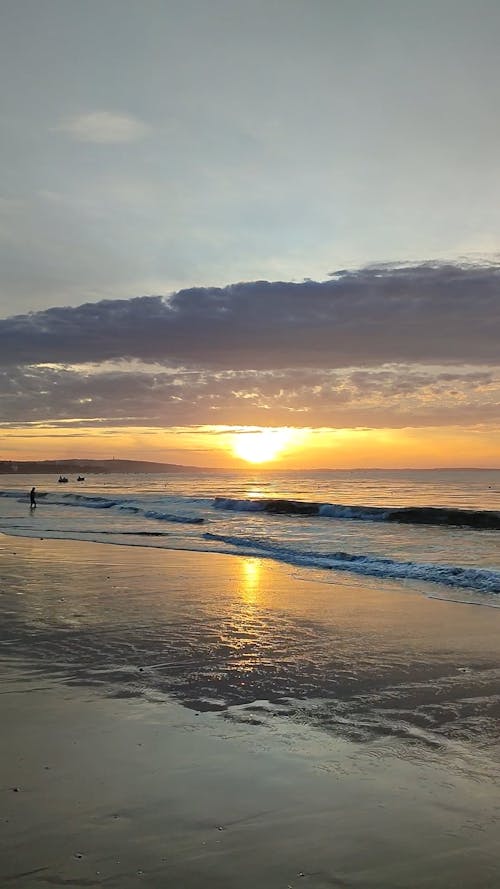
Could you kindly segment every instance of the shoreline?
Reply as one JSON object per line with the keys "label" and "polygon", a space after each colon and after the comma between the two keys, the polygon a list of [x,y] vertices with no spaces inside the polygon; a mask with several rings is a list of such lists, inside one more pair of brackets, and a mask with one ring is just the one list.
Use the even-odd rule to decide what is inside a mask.
{"label": "shoreline", "polygon": [[492,889],[500,872],[498,791],[500,787],[500,734],[498,716],[500,614],[483,609],[461,609],[394,583],[333,584],[302,578],[288,566],[250,557],[129,547],[1,535],[0,544],[4,582],[0,597],[4,674],[0,686],[3,732],[0,740],[2,852],[0,879],[19,889],[39,889],[40,885],[187,887],[325,889],[334,885],[379,889],[444,889],[458,884],[467,889]]}
{"label": "shoreline", "polygon": [[[500,577],[495,568],[464,565],[454,567],[448,564],[432,563],[415,563],[413,572],[409,570],[410,562],[393,560],[379,556],[373,556],[373,563],[383,569],[366,569],[361,553],[351,554],[345,562],[334,555],[313,554],[315,561],[311,561],[311,553],[302,554],[299,550],[287,556],[280,552],[270,554],[250,540],[247,546],[238,544],[223,536],[207,533],[202,538],[209,539],[215,548],[209,548],[176,543],[173,547],[154,542],[156,538],[169,538],[173,531],[85,530],[71,531],[66,529],[59,531],[40,528],[27,533],[0,531],[0,537],[28,540],[66,541],[70,544],[77,543],[135,548],[176,553],[190,553],[204,555],[232,556],[245,559],[268,560],[273,564],[281,565],[290,571],[303,569],[311,574],[314,582],[316,572],[330,572],[335,579],[331,586],[345,583],[339,578],[348,577],[347,583],[384,584],[391,589],[394,585],[406,590],[415,590],[430,600],[443,601],[463,605],[467,604],[500,609],[500,595],[497,588],[489,588],[492,573]],[[217,539],[234,546],[234,550],[225,550],[216,546]],[[441,595],[426,591],[437,586],[443,588]],[[421,570],[432,572],[430,577],[421,576]],[[91,541],[80,535],[87,533],[92,535]],[[133,542],[130,537],[139,537],[141,542]],[[358,568],[354,562],[359,558],[362,566]],[[485,586],[477,585],[479,576]],[[386,568],[389,561],[393,570]],[[458,595],[470,597],[457,599]],[[461,577],[457,581],[457,571]]]}
{"label": "shoreline", "polygon": [[[11,605],[4,619],[3,640],[17,648],[35,670],[76,671],[81,682],[96,686],[101,678],[92,661],[105,659],[104,685],[113,677],[130,695],[140,695],[142,686],[164,692],[201,709],[211,709],[210,698],[215,698],[214,710],[249,702],[254,698],[320,700],[337,709],[359,700],[363,719],[374,704],[373,689],[381,697],[376,706],[384,711],[383,698],[389,687],[399,689],[399,706],[405,709],[417,683],[425,689],[423,711],[410,724],[447,730],[441,713],[431,719],[432,700],[444,698],[452,716],[452,701],[446,701],[450,687],[471,685],[470,695],[482,694],[482,685],[493,685],[500,669],[500,609],[458,609],[454,599],[428,597],[416,584],[329,572],[328,580],[313,570],[243,554],[193,551],[60,539],[0,535],[0,556],[10,564],[10,577],[16,588],[2,597]],[[26,618],[18,619],[19,602],[28,604]],[[186,683],[179,682],[178,671],[186,673]],[[145,631],[143,638],[136,636],[137,626]],[[500,740],[500,728],[489,727]]]}

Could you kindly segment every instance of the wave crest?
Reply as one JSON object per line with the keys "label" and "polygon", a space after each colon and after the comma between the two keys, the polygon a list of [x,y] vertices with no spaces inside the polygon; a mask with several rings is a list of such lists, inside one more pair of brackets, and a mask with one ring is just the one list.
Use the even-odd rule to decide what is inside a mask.
{"label": "wave crest", "polygon": [[357,505],[349,505],[270,498],[238,499],[227,497],[216,497],[213,505],[216,509],[246,512],[263,512],[268,514],[313,516],[338,519],[381,522],[391,522],[405,524],[420,524],[467,527],[479,530],[500,530],[500,512],[489,510],[471,510],[443,507],[384,507]]}

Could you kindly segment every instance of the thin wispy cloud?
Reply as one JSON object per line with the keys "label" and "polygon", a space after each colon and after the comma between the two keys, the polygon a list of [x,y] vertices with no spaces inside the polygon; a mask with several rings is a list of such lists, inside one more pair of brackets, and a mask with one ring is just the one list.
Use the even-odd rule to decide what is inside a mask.
{"label": "thin wispy cloud", "polygon": [[81,422],[144,426],[197,426],[201,424],[306,426],[315,428],[332,426],[413,427],[438,426],[460,423],[496,423],[500,412],[500,372],[461,370],[437,371],[401,366],[370,370],[302,372],[296,369],[252,373],[228,371],[218,373],[150,370],[129,370],[126,364],[121,370],[72,369],[63,367],[29,367],[0,370],[2,415],[6,424],[24,424],[42,421],[77,425]]}
{"label": "thin wispy cloud", "polygon": [[151,129],[138,118],[130,115],[106,111],[95,111],[93,112],[69,117],[61,121],[57,128],[75,141],[102,144],[109,144],[133,142],[145,138]]}

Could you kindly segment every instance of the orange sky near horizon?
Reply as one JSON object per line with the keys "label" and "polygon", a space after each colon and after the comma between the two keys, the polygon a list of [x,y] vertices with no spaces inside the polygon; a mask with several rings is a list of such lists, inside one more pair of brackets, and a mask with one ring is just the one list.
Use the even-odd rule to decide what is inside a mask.
{"label": "orange sky near horizon", "polygon": [[213,468],[244,468],[252,465],[267,469],[364,468],[419,468],[472,466],[486,468],[500,468],[500,442],[499,429],[491,426],[384,429],[303,429],[266,431],[261,428],[225,427],[177,428],[173,429],[143,428],[9,428],[3,432],[0,459],[13,460],[74,459],[81,458],[104,459],[117,458],[147,460]]}

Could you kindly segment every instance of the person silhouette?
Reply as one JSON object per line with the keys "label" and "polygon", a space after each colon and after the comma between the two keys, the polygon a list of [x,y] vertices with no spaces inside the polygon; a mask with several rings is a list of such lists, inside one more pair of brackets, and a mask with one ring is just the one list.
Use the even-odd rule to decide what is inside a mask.
{"label": "person silhouette", "polygon": [[32,487],[31,491],[30,492],[30,507],[31,509],[36,508],[36,502],[35,487]]}

